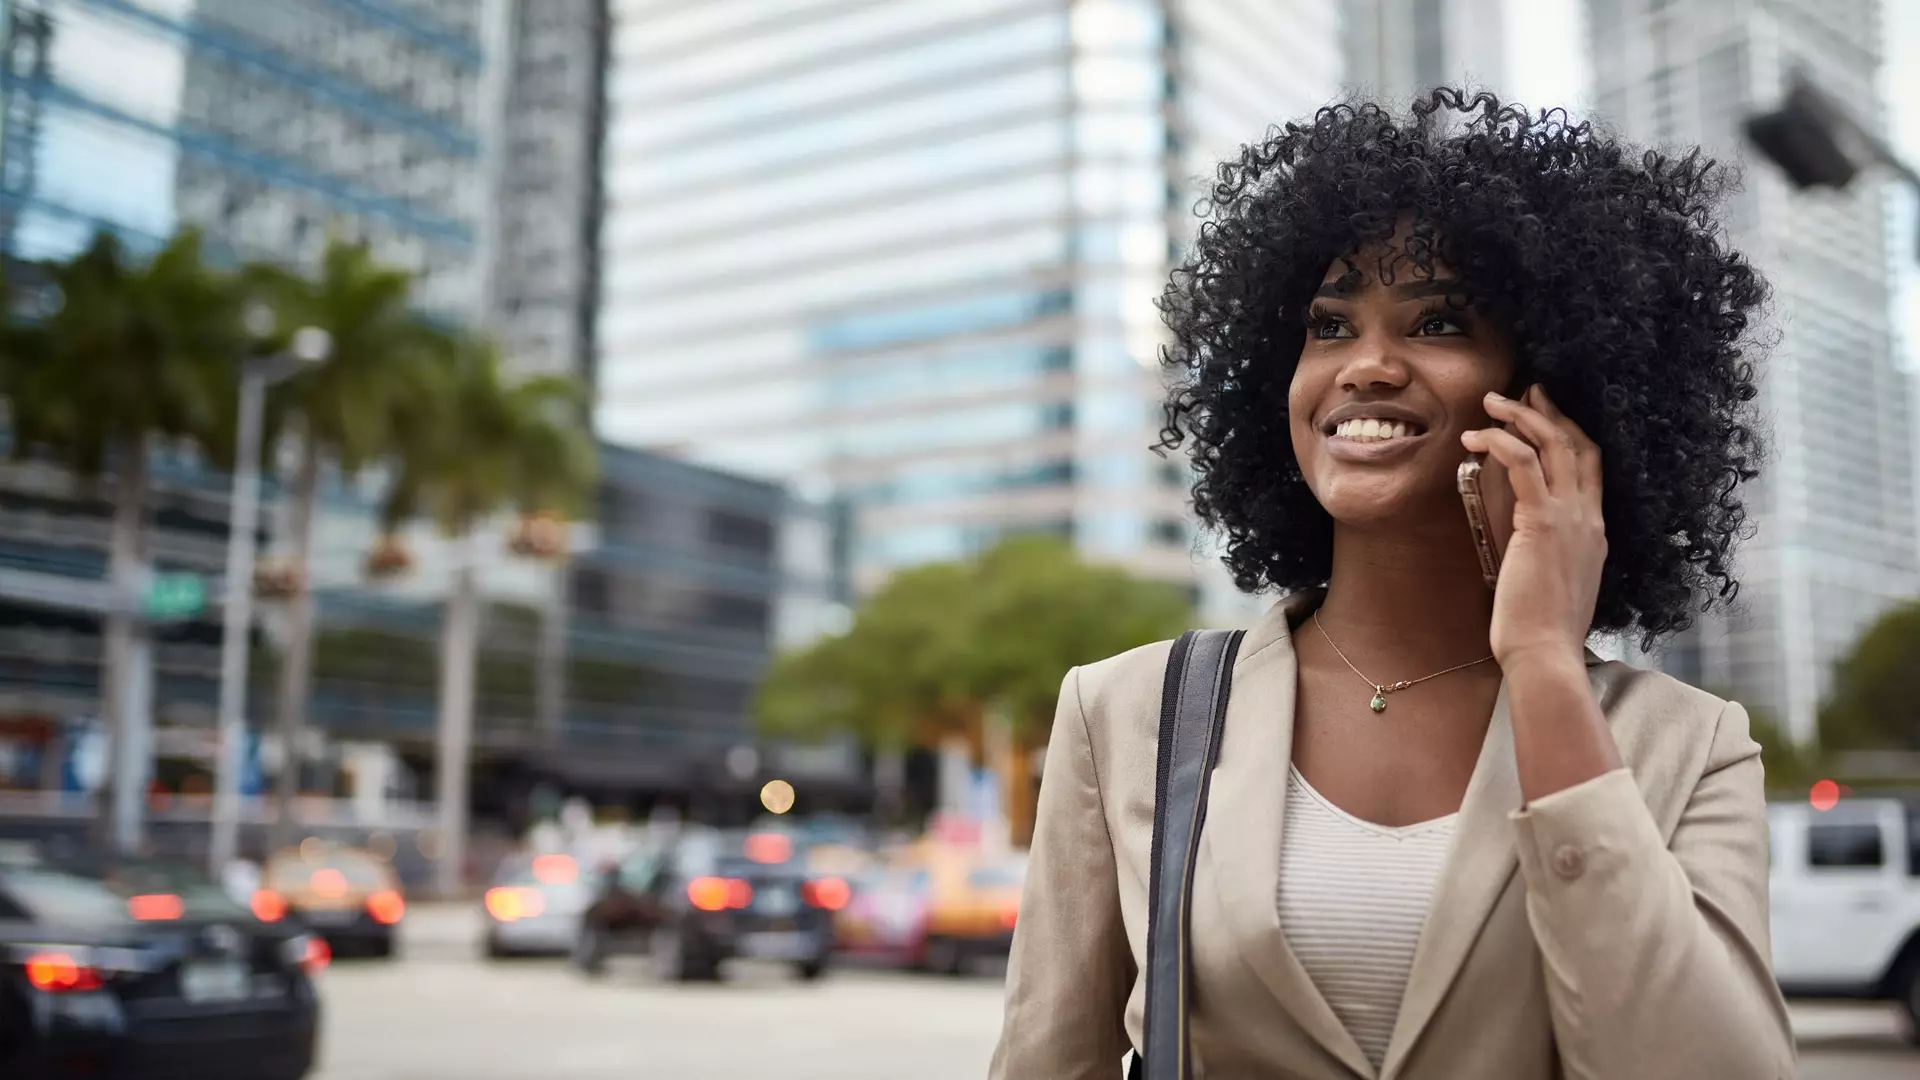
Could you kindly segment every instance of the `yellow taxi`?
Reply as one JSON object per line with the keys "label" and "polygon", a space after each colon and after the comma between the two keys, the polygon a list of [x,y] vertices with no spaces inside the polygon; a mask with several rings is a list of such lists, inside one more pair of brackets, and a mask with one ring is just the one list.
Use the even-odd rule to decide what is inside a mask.
{"label": "yellow taxi", "polygon": [[926,970],[959,975],[976,960],[1006,956],[1010,949],[1026,872],[1025,855],[988,856],[963,849],[929,849],[920,855],[927,874],[927,898],[919,951],[920,966]]}

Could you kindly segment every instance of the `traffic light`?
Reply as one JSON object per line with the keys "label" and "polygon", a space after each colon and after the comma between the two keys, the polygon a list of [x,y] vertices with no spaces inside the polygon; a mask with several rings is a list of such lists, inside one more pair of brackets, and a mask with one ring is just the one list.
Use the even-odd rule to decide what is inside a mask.
{"label": "traffic light", "polygon": [[1749,139],[1761,153],[1780,168],[1797,188],[1819,187],[1845,188],[1873,158],[1857,159],[1859,138],[1849,138],[1855,126],[1839,105],[1803,78],[1795,77],[1788,93],[1777,110],[1749,118],[1744,126]]}
{"label": "traffic light", "polygon": [[1920,191],[1920,175],[1902,161],[1885,142],[1859,123],[1842,103],[1813,84],[1803,72],[1796,70],[1790,77],[1788,92],[1775,110],[1750,117],[1743,126],[1748,139],[1760,153],[1781,169],[1796,188],[1827,187],[1838,190],[1847,187],[1862,171],[1873,165],[1885,166]]}

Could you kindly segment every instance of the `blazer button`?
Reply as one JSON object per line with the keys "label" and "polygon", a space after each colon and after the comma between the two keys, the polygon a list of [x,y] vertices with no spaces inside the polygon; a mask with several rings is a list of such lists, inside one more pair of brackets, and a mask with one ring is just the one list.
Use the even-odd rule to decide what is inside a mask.
{"label": "blazer button", "polygon": [[1572,845],[1564,844],[1555,849],[1552,858],[1552,865],[1556,874],[1564,880],[1572,881],[1581,876],[1585,867],[1584,853]]}

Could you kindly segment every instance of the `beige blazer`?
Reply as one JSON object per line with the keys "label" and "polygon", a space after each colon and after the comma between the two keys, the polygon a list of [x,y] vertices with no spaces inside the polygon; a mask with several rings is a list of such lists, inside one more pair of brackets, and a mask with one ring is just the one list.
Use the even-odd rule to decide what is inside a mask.
{"label": "beige blazer", "polygon": [[[1458,818],[1457,831],[1421,937],[1381,1076],[1387,1080],[1543,1080],[1560,1077],[1614,1080],[1772,1080],[1794,1076],[1794,1051],[1785,1006],[1770,972],[1767,881],[1768,835],[1759,756],[1743,709],[1665,676],[1588,656],[1588,674],[1628,767],[1522,807],[1504,686]],[[1008,978],[1004,1027],[990,1072],[994,1080],[1113,1080],[1141,1035],[1158,715],[1167,642],[1073,670],[1064,681],[1043,773],[1036,831]],[[1291,952],[1277,915],[1277,890],[1296,678],[1291,626],[1315,598],[1296,597],[1277,605],[1243,640],[1197,859],[1191,930],[1193,1072],[1207,1080],[1352,1080],[1377,1074]]]}

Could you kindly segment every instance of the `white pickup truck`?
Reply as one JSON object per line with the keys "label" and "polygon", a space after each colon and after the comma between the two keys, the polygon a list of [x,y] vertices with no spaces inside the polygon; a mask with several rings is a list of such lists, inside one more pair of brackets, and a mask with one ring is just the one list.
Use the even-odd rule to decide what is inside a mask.
{"label": "white pickup truck", "polygon": [[1910,1037],[1920,1043],[1920,798],[1848,797],[1821,811],[1806,801],[1770,805],[1772,942],[1775,977],[1789,995],[1878,999],[1898,1002],[1908,1014]]}

